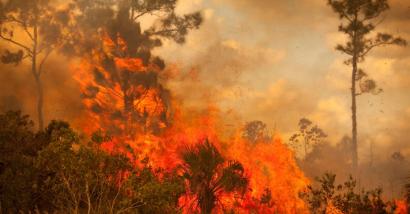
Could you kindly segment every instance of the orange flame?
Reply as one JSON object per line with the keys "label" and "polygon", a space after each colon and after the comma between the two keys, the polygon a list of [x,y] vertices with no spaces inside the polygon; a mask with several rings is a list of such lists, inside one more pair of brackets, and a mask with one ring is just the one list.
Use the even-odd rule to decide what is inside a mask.
{"label": "orange flame", "polygon": [[[166,104],[162,97],[163,89],[154,82],[152,86],[148,85],[156,76],[159,71],[158,67],[152,64],[144,65],[143,60],[139,58],[123,57],[117,57],[107,50],[113,51],[115,44],[108,36],[103,36],[103,44],[105,52],[97,52],[90,57],[84,58],[75,70],[74,77],[80,84],[84,97],[83,101],[88,111],[89,120],[84,125],[85,130],[89,133],[97,128],[101,128],[107,131],[114,128],[122,133],[127,129],[126,124],[121,121],[132,119],[127,117],[135,117],[134,113],[139,117],[140,122],[139,126],[127,127],[134,129],[133,132],[137,132],[146,131],[146,128],[156,125],[161,129],[166,127],[165,123],[159,119],[162,115],[166,114]],[[119,45],[119,49],[124,50],[124,41],[120,40]],[[122,112],[122,119],[114,119],[114,117],[120,117]],[[112,58],[112,65],[103,65],[111,62]]]}
{"label": "orange flame", "polygon": [[396,207],[395,214],[408,214],[408,209],[407,204],[405,200],[395,200]]}
{"label": "orange flame", "polygon": [[[243,165],[250,180],[250,189],[243,197],[229,194],[220,196],[224,207],[236,207],[242,213],[254,212],[259,213],[307,213],[307,207],[298,194],[306,188],[308,181],[297,166],[292,152],[283,143],[278,136],[271,142],[264,142],[250,143],[243,139],[239,131],[223,140],[222,139],[226,134],[221,124],[223,120],[217,107],[210,106],[205,113],[195,113],[187,111],[175,99],[168,107],[162,98],[162,91],[159,85],[147,88],[140,85],[134,85],[132,91],[139,95],[132,104],[136,113],[148,120],[139,126],[131,126],[135,135],[131,136],[123,134],[115,135],[114,140],[104,146],[109,149],[113,149],[118,144],[125,144],[131,147],[140,157],[149,156],[151,165],[167,169],[173,169],[181,163],[180,156],[181,149],[206,139],[210,140],[221,152],[226,158],[240,161]],[[103,88],[106,79],[110,79],[109,72],[103,65],[103,54],[96,54],[83,60],[75,71],[75,79],[79,82],[85,97],[84,104],[88,110],[86,117],[82,118],[84,130],[88,133],[101,129],[109,132],[109,127],[114,127],[124,132],[127,128],[125,120],[114,120],[113,115],[118,110],[124,109],[123,99],[126,94],[124,87],[119,82]],[[110,56],[114,59],[114,66],[117,71],[140,72],[157,71],[154,65],[145,65],[140,58]],[[271,191],[272,202],[268,204],[262,204],[259,199],[267,188]],[[103,42],[104,50],[113,50],[116,45],[114,41],[104,36]],[[180,207],[188,207],[193,198],[188,195],[180,199]],[[152,124],[157,124],[162,131],[157,133],[146,128],[153,128]],[[126,47],[125,42],[120,39],[117,43],[123,52]],[[168,124],[158,119],[163,114],[167,114]],[[96,68],[101,76],[101,80],[96,79],[95,72]],[[99,110],[96,106],[104,107],[105,111]]]}

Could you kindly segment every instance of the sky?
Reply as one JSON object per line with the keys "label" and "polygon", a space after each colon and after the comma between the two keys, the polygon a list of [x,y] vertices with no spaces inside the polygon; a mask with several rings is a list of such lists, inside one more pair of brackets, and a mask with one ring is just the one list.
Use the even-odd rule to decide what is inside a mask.
{"label": "sky", "polygon": [[[339,20],[324,0],[179,0],[176,13],[183,14],[200,10],[203,14],[204,22],[200,28],[189,33],[185,44],[181,45],[165,40],[164,46],[155,50],[155,54],[159,55],[166,60],[169,70],[177,70],[183,77],[170,80],[167,85],[175,96],[180,98],[184,105],[196,108],[202,108],[210,104],[217,105],[227,118],[234,116],[240,119],[241,123],[254,120],[260,120],[266,123],[272,131],[282,136],[285,141],[296,130],[299,119],[305,117],[310,119],[327,133],[329,142],[335,144],[345,135],[349,135],[351,129],[350,112],[350,68],[342,63],[348,58],[334,49],[336,45],[346,39],[337,31]],[[360,66],[374,78],[384,92],[378,95],[360,95],[358,103],[359,154],[365,162],[371,143],[379,158],[388,158],[396,150],[410,157],[410,143],[407,136],[410,130],[410,46],[405,47],[383,47],[371,52]],[[48,103],[45,107],[46,119],[59,118],[70,120],[77,117],[82,108],[79,87],[72,78],[72,62],[55,55],[45,66],[54,68],[45,73],[45,90]],[[8,84],[0,84],[0,109],[20,108],[25,112],[35,114],[35,96],[31,93],[34,88],[32,77],[19,67],[3,66],[0,81]],[[393,33],[410,41],[410,0],[389,0],[391,9],[383,15],[381,23],[377,25],[377,31]]]}
{"label": "sky", "polygon": [[[198,0],[180,0],[177,12],[184,13],[201,10],[205,18],[203,26],[188,36],[187,43],[182,46],[168,42],[163,48],[157,50],[159,54],[189,74],[195,73],[195,81],[189,84],[184,80],[172,85],[176,94],[184,95],[186,105],[203,106],[203,102],[213,102],[218,104],[223,111],[234,112],[244,121],[261,120],[268,124],[272,130],[281,134],[285,140],[296,130],[299,119],[303,117],[309,118],[329,135],[328,140],[335,144],[345,135],[349,135],[351,129],[350,110],[350,68],[342,63],[348,57],[335,50],[336,45],[345,41],[344,34],[337,32],[339,21],[325,0]],[[393,151],[400,151],[406,155],[410,155],[410,144],[406,134],[410,132],[410,47],[390,47],[380,48],[370,53],[366,59],[360,66],[376,81],[383,92],[377,95],[367,94],[358,97],[359,154],[366,157],[372,143],[380,158],[388,158]],[[410,0],[390,0],[391,9],[383,15],[377,27],[377,32],[387,32],[410,40]],[[195,92],[188,96],[187,91]]]}

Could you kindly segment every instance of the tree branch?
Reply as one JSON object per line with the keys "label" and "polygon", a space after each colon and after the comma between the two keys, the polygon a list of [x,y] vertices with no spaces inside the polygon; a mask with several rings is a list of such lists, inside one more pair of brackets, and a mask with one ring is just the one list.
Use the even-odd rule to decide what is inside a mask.
{"label": "tree branch", "polygon": [[14,22],[22,26],[24,31],[25,31],[31,40],[34,40],[34,38],[32,34],[28,31],[27,24],[26,22],[19,20],[13,16],[11,15],[9,15],[7,21],[10,22]]}
{"label": "tree branch", "polygon": [[8,15],[7,21],[10,22],[15,22],[23,26],[25,25],[25,22],[17,19],[13,16],[11,14],[9,17]]}
{"label": "tree branch", "polygon": [[123,183],[120,183],[118,188],[117,191],[117,192],[113,200],[112,201],[110,208],[110,213],[114,213],[114,209],[116,201],[119,195],[120,195],[121,189],[123,185]]}
{"label": "tree branch", "polygon": [[172,29],[168,29],[154,32],[148,33],[150,36],[156,35],[160,35],[165,33],[169,33],[176,32],[179,30],[176,28]]}
{"label": "tree branch", "polygon": [[395,44],[394,41],[389,41],[391,42],[378,42],[371,45],[366,49],[364,50],[362,54],[359,55],[360,58],[364,57],[364,56],[374,48],[379,46],[386,45],[390,45]]}
{"label": "tree branch", "polygon": [[26,33],[32,41],[34,41],[34,37],[33,36],[28,30],[27,26],[24,25],[23,28]]}
{"label": "tree branch", "polygon": [[134,17],[131,18],[135,21],[136,21],[136,20],[144,15],[149,13],[151,11],[147,10],[143,12],[142,12]]}
{"label": "tree branch", "polygon": [[341,11],[341,13],[343,16],[344,17],[350,22],[354,22],[353,21],[345,12],[346,11]]}
{"label": "tree branch", "polygon": [[51,53],[52,53],[53,49],[50,49],[46,54],[42,60],[41,61],[39,65],[38,71],[38,75],[41,76],[42,71],[43,67],[44,64],[47,59]]}
{"label": "tree branch", "polygon": [[31,55],[33,54],[32,50],[26,46],[21,43],[18,42],[10,38],[5,37],[0,31],[0,38],[15,45],[24,49]]}
{"label": "tree branch", "polygon": [[[135,21],[139,18],[147,14],[149,14],[153,15],[153,11],[160,11],[164,10],[164,7],[160,7],[162,6],[158,7],[148,8],[146,10],[140,13],[134,17],[131,18]],[[134,12],[134,9],[130,9],[133,10]]]}

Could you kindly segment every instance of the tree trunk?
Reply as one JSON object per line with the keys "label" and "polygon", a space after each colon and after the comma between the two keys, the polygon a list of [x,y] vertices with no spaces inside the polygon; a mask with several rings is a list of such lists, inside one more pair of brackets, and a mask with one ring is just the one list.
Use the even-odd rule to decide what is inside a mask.
{"label": "tree trunk", "polygon": [[40,131],[44,129],[44,125],[43,106],[44,99],[43,90],[43,85],[41,82],[41,74],[37,66],[37,55],[38,39],[38,35],[37,18],[36,18],[33,29],[33,51],[31,59],[31,73],[33,74],[36,86],[37,96],[37,110],[38,124],[38,128]]}
{"label": "tree trunk", "polygon": [[43,105],[43,86],[41,80],[41,74],[37,67],[37,57],[38,37],[38,28],[36,23],[35,23],[33,31],[33,43],[32,64],[32,73],[35,79],[36,88],[37,94],[37,107],[38,123],[38,127],[40,131],[44,129]]}
{"label": "tree trunk", "polygon": [[358,59],[358,38],[357,33],[358,29],[357,24],[358,12],[356,11],[354,22],[355,29],[352,40],[353,47],[352,64],[351,88],[351,96],[352,102],[351,100],[352,126],[352,165],[354,173],[356,173],[356,170],[358,166],[358,153],[357,132],[357,117],[356,113],[357,111],[356,100],[357,96],[356,89],[356,78],[358,67],[357,69]]}
{"label": "tree trunk", "polygon": [[36,82],[37,96],[37,108],[38,120],[39,130],[43,130],[44,128],[44,124],[43,107],[44,98],[43,91],[43,87],[42,82],[39,75],[35,77]]}
{"label": "tree trunk", "polygon": [[201,194],[203,196],[201,197],[200,195],[199,202],[200,207],[201,211],[201,214],[211,214],[213,209],[215,206],[215,202],[216,198],[214,194],[210,188],[206,188],[208,189],[203,191],[205,192]]}
{"label": "tree trunk", "polygon": [[357,95],[356,94],[356,85],[357,65],[357,57],[355,53],[352,60],[353,70],[352,68],[351,91],[351,97],[352,101],[351,101],[352,121],[352,165],[355,170],[358,166],[358,154],[357,135],[357,118],[356,111],[357,113],[356,99]]}

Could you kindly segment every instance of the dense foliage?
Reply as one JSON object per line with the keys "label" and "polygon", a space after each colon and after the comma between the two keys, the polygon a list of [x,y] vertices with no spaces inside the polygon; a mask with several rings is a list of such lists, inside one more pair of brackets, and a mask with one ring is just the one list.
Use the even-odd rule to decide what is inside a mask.
{"label": "dense foliage", "polygon": [[395,203],[388,201],[382,199],[382,189],[378,188],[373,190],[359,190],[358,192],[357,182],[351,177],[342,184],[335,184],[336,179],[336,175],[330,173],[326,173],[321,177],[316,179],[317,181],[317,186],[309,186],[308,191],[304,196],[309,206],[312,213],[327,213],[331,210],[337,210],[341,213],[351,214],[352,213],[371,214],[375,213],[380,214],[394,213],[395,207]]}
{"label": "dense foliage", "polygon": [[88,213],[171,213],[178,212],[178,200],[184,191],[183,179],[174,172],[166,172],[160,169],[152,169],[144,158],[137,166],[124,154],[105,151],[99,144],[104,137],[93,136],[93,140],[88,142],[77,134],[67,123],[59,121],[52,121],[45,130],[37,133],[32,132],[33,124],[28,117],[18,112],[8,112],[0,116],[0,148],[2,155],[0,159],[0,200],[2,213],[8,213],[27,212],[36,210],[53,212]]}

